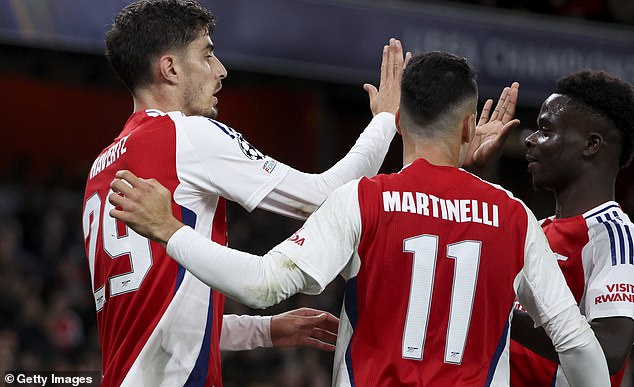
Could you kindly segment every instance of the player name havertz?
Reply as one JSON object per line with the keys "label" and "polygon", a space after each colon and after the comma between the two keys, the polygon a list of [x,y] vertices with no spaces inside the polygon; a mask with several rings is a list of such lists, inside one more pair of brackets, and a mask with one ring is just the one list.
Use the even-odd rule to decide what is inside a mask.
{"label": "player name havertz", "polygon": [[385,212],[405,212],[438,218],[445,220],[457,222],[468,222],[479,223],[495,227],[499,227],[498,205],[497,205],[473,199],[443,199],[430,194],[415,192],[383,191],[383,203]]}

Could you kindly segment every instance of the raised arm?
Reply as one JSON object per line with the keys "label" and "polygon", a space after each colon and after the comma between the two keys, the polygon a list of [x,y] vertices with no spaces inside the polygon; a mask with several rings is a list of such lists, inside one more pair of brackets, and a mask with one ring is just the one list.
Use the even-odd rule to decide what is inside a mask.
{"label": "raised arm", "polygon": [[395,119],[394,115],[400,103],[400,87],[403,69],[411,57],[411,53],[403,54],[403,49],[399,40],[390,38],[389,44],[383,47],[380,82],[378,89],[370,84],[365,84],[364,88],[368,93],[372,114],[375,116],[350,150],[342,159],[329,169],[319,174],[311,174],[291,169],[283,180],[259,203],[258,207],[287,216],[304,219],[310,215],[326,198],[334,189],[354,179],[364,176],[373,176],[378,172],[396,132]]}

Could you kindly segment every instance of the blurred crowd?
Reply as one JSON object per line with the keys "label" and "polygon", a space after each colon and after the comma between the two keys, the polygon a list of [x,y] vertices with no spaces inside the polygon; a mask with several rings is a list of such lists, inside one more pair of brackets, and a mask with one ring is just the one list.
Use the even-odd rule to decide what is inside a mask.
{"label": "blurred crowd", "polygon": [[19,168],[5,173],[0,183],[0,370],[14,370],[37,371],[41,370],[78,371],[94,371],[100,369],[100,354],[94,302],[91,292],[87,260],[84,252],[81,222],[81,212],[83,193],[79,184],[69,185],[57,182],[58,173],[52,173],[47,179],[34,179],[26,177]]}

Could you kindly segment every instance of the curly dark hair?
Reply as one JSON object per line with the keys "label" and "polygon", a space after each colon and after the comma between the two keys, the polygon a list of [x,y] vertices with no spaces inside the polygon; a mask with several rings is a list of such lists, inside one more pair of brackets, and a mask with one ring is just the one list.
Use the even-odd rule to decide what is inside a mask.
{"label": "curly dark hair", "polygon": [[565,95],[585,105],[605,119],[612,123],[619,131],[621,139],[621,151],[619,162],[619,167],[625,167],[631,162],[634,150],[634,90],[630,84],[603,71],[589,70],[580,70],[558,79],[556,93]]}
{"label": "curly dark hair", "polygon": [[150,61],[169,50],[184,48],[204,32],[211,35],[215,26],[215,18],[211,13],[195,0],[138,0],[122,9],[117,15],[112,25],[106,35],[106,55],[114,71],[133,95],[137,87],[147,84],[151,81]]}

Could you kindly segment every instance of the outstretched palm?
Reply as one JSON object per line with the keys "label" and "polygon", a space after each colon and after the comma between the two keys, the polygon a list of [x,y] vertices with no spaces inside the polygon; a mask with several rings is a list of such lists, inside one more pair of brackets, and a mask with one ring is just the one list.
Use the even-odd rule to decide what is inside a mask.
{"label": "outstretched palm", "polygon": [[515,82],[510,87],[506,87],[502,92],[496,108],[491,112],[493,101],[490,99],[486,101],[476,127],[475,136],[468,153],[465,165],[477,168],[483,168],[492,161],[500,157],[505,142],[512,128],[520,124],[519,119],[513,119],[517,103],[519,87],[519,83]]}

